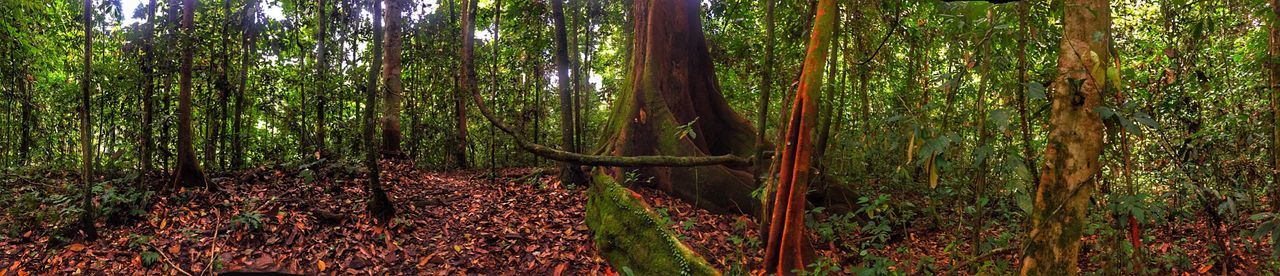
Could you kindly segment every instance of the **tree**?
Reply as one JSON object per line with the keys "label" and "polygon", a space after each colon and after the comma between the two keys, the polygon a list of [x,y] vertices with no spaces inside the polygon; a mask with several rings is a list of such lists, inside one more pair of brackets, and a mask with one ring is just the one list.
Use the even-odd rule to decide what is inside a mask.
{"label": "tree", "polygon": [[1280,0],[1270,0],[1271,16],[1269,34],[1268,63],[1264,63],[1269,67],[1270,73],[1269,83],[1271,95],[1270,99],[1272,138],[1270,163],[1272,171],[1271,201],[1272,212],[1280,212],[1280,64],[1277,60],[1280,55],[1280,22]]}
{"label": "tree", "polygon": [[765,192],[774,192],[771,208],[765,258],[765,271],[779,275],[792,275],[794,270],[804,270],[813,250],[806,239],[804,212],[811,173],[810,163],[814,146],[811,141],[819,113],[818,99],[823,82],[822,73],[834,32],[838,10],[834,0],[820,0],[800,79],[800,83],[794,98],[787,126],[786,142],[778,144],[781,149],[776,156],[781,162],[778,171],[770,174],[777,177]]}
{"label": "tree", "polygon": [[[563,150],[573,152],[578,152],[575,146],[576,126],[574,112],[575,107],[570,90],[569,73],[569,62],[564,13],[563,0],[552,0],[552,17],[555,27],[555,57],[557,69],[558,89],[561,110],[560,115],[560,124],[562,135],[561,145]],[[562,183],[577,185],[584,184],[586,180],[583,172],[579,166],[566,162],[560,162],[560,178]]]}
{"label": "tree", "polygon": [[256,54],[256,48],[257,29],[256,20],[258,5],[258,0],[248,0],[245,4],[245,12],[242,19],[242,49],[240,78],[240,82],[235,97],[235,108],[233,116],[232,131],[232,153],[231,168],[238,169],[242,167],[244,162],[244,149],[243,145],[244,137],[243,128],[244,120],[243,115],[247,104],[245,95],[248,85],[248,71],[253,68],[253,64],[257,61]]}
{"label": "tree", "polygon": [[385,26],[385,39],[382,43],[385,52],[382,78],[385,85],[383,102],[384,106],[382,120],[382,152],[392,156],[399,156],[401,152],[402,133],[401,129],[400,114],[403,92],[401,76],[402,72],[402,63],[401,59],[402,51],[401,23],[403,19],[401,3],[397,0],[387,0],[385,4],[386,14],[384,18]]}
{"label": "tree", "polygon": [[452,166],[459,169],[465,169],[469,167],[467,156],[467,117],[465,96],[476,89],[475,79],[476,75],[474,67],[474,25],[478,0],[463,0],[463,5],[461,27],[461,41],[462,46],[460,50],[461,62],[461,68],[459,73],[458,84],[459,89],[455,93],[454,115],[456,132],[454,138],[454,144],[449,153],[449,159]]}
{"label": "tree", "polygon": [[154,44],[155,15],[157,7],[155,0],[150,0],[146,6],[147,24],[144,36],[144,46],[145,57],[143,65],[143,76],[144,74],[142,104],[143,108],[142,115],[142,126],[139,149],[139,161],[142,175],[147,175],[152,171],[151,152],[155,144],[152,139],[153,125],[153,99],[155,91],[154,81],[154,59],[155,55]]}
{"label": "tree", "polygon": [[93,167],[93,159],[91,134],[92,128],[90,115],[92,75],[92,62],[93,18],[92,0],[84,0],[83,5],[83,25],[85,37],[83,55],[83,72],[81,80],[81,104],[79,110],[81,125],[80,131],[82,159],[81,177],[82,181],[82,212],[80,218],[82,229],[87,240],[96,240],[97,236],[96,226],[94,224],[94,212],[92,200]]}
{"label": "tree", "polygon": [[[366,80],[363,132],[362,138],[365,143],[365,160],[368,172],[366,191],[370,193],[370,198],[365,209],[370,215],[382,223],[388,222],[395,214],[395,210],[380,182],[380,167],[378,161],[379,156],[377,142],[374,137],[376,130],[376,100],[379,71],[383,56],[381,47],[372,47],[373,55]],[[370,8],[373,12],[372,22],[373,28],[373,38],[372,45],[380,45],[383,41],[383,35],[381,25],[379,25],[382,15],[382,10],[378,6],[378,1],[371,1]],[[398,0],[386,0],[386,6],[388,10],[392,10],[393,2]]]}
{"label": "tree", "polygon": [[1110,28],[1111,24],[1109,0],[1068,0],[1065,4],[1063,21],[1064,25],[1058,57],[1058,76],[1053,85],[1051,113],[1049,120],[1050,127],[1039,188],[1035,197],[1028,245],[1023,257],[1021,273],[1028,275],[1079,274],[1077,263],[1081,237],[1090,197],[1097,182],[1096,174],[1100,169],[1099,157],[1102,151],[1102,121],[1095,108],[1101,105],[1103,91],[1116,83],[1109,80],[1107,70],[1113,70],[1110,43]]}
{"label": "tree", "polygon": [[[604,133],[612,133],[602,144],[601,153],[616,156],[666,155],[671,156],[702,157],[717,155],[751,156],[755,148],[756,131],[745,118],[731,109],[721,94],[702,29],[698,2],[678,0],[641,0],[633,2],[632,39],[628,90],[620,93],[614,104]],[[750,195],[756,188],[750,164],[726,164],[711,166],[689,167],[631,167],[610,169],[609,174],[619,181],[626,174],[637,173],[641,179],[652,178],[651,185],[703,208],[716,212],[749,213],[759,209],[759,202]]]}
{"label": "tree", "polygon": [[316,92],[316,139],[316,151],[322,155],[326,154],[326,107],[328,98],[327,93],[328,72],[329,66],[327,55],[328,23],[328,7],[325,0],[319,0],[317,7],[317,19],[319,26],[316,35],[317,42],[316,63],[317,81],[315,82]]}
{"label": "tree", "polygon": [[184,0],[182,25],[186,32],[181,57],[179,101],[177,109],[178,124],[177,139],[177,159],[176,170],[174,174],[174,185],[178,186],[215,188],[207,180],[205,175],[197,161],[192,143],[193,130],[192,125],[192,73],[193,53],[195,49],[195,29],[194,20],[195,0]]}

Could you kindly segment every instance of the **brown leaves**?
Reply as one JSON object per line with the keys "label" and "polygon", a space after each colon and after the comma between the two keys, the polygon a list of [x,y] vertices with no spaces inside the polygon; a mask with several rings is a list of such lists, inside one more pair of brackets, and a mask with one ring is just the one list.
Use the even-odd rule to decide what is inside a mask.
{"label": "brown leaves", "polygon": [[83,251],[86,247],[86,246],[80,243],[74,243],[68,246],[67,245],[67,250],[74,252],[78,252]]}

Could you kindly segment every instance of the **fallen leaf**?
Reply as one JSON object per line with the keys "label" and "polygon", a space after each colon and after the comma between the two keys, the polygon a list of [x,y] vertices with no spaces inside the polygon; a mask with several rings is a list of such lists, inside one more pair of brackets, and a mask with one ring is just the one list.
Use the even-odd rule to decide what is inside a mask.
{"label": "fallen leaf", "polygon": [[1197,271],[1198,273],[1203,274],[1207,273],[1208,272],[1213,268],[1214,264],[1213,263],[1209,263],[1200,267]]}
{"label": "fallen leaf", "polygon": [[326,270],[327,266],[325,262],[321,260],[317,262],[317,268],[322,272]]}
{"label": "fallen leaf", "polygon": [[67,247],[67,249],[74,252],[78,252],[83,251],[86,247],[85,245],[78,243],[73,243]]}
{"label": "fallen leaf", "polygon": [[561,276],[564,271],[567,267],[567,263],[561,263],[555,267],[553,274],[555,276]]}

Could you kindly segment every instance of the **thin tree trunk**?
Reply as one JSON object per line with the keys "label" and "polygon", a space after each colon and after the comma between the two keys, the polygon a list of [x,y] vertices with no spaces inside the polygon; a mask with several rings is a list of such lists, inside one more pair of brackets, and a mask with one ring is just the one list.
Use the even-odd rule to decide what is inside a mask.
{"label": "thin tree trunk", "polygon": [[[567,34],[563,6],[563,0],[552,0],[552,17],[555,27],[555,57],[557,69],[558,88],[561,112],[560,119],[560,126],[562,134],[561,146],[565,151],[576,152],[575,141],[574,104],[573,97],[570,91],[570,86],[573,85],[569,80],[570,63],[566,38]],[[585,184],[586,180],[580,167],[567,162],[560,162],[561,172],[560,178],[562,183],[577,185]]]}
{"label": "thin tree trunk", "polygon": [[[825,161],[825,155],[830,137],[832,120],[835,115],[839,111],[834,108],[838,106],[833,104],[835,97],[840,90],[836,81],[836,74],[839,57],[836,45],[840,42],[834,42],[829,51],[829,60],[827,76],[826,93],[823,93],[822,103],[827,104],[826,108],[819,108],[820,113],[818,126],[811,163],[818,185],[823,185],[823,179],[826,173]],[[834,20],[833,32],[838,35],[833,40],[840,40],[840,20]],[[837,4],[837,13],[839,8]]]}
{"label": "thin tree trunk", "polygon": [[[141,175],[146,176],[151,172],[152,168],[151,154],[155,144],[152,137],[153,127],[153,99],[155,91],[154,82],[154,67],[155,61],[154,39],[155,17],[157,6],[156,0],[150,0],[147,7],[147,24],[144,36],[145,43],[143,44],[145,55],[143,66],[143,75],[144,73],[142,107],[143,107],[142,122],[141,139],[139,147],[139,161],[141,164]],[[140,181],[146,177],[139,177]]]}
{"label": "thin tree trunk", "polygon": [[1026,55],[1027,40],[1029,39],[1028,29],[1029,29],[1027,18],[1030,1],[1022,1],[1018,4],[1019,32],[1017,59],[1017,75],[1018,81],[1017,106],[1019,114],[1023,153],[1024,161],[1025,165],[1032,176],[1031,191],[1034,191],[1039,185],[1039,169],[1037,165],[1037,157],[1033,155],[1032,146],[1032,136],[1029,125],[1030,118],[1027,109],[1027,86],[1028,82],[1027,71],[1028,65]]}
{"label": "thin tree trunk", "polygon": [[467,156],[467,131],[468,133],[465,95],[469,94],[475,89],[474,50],[474,21],[478,0],[463,0],[462,22],[462,46],[460,53],[462,61],[458,84],[459,88],[455,95],[455,144],[451,149],[451,162],[454,167],[460,169],[470,168]]}
{"label": "thin tree trunk", "polygon": [[400,111],[403,98],[402,76],[402,58],[403,46],[401,34],[401,21],[403,20],[400,0],[388,0],[385,7],[386,13],[383,19],[385,25],[383,47],[385,52],[382,76],[385,87],[383,102],[384,106],[382,118],[382,152],[388,156],[400,157],[401,153],[401,143],[403,135],[401,129]]}
{"label": "thin tree trunk", "polygon": [[195,32],[194,20],[195,0],[184,0],[183,15],[182,23],[186,33],[181,59],[179,102],[177,109],[178,124],[177,143],[178,152],[174,184],[189,187],[202,186],[208,188],[213,188],[207,180],[196,157],[192,142],[193,131],[192,126],[192,73],[193,54],[196,42],[192,38]]}
{"label": "thin tree trunk", "polygon": [[[376,99],[378,84],[379,69],[383,59],[381,47],[376,47],[383,42],[383,34],[380,22],[383,10],[378,7],[378,1],[371,1],[370,7],[373,11],[372,23],[373,27],[373,39],[371,43],[373,52],[372,65],[366,79],[364,118],[362,138],[365,142],[365,162],[369,172],[367,181],[366,190],[371,197],[366,208],[367,212],[381,223],[385,224],[394,216],[395,210],[380,182],[380,167],[378,162],[379,150],[375,136],[376,128]],[[389,3],[399,0],[386,0],[388,9],[395,4]]]}
{"label": "thin tree trunk", "polygon": [[[986,192],[988,178],[989,160],[994,150],[980,157],[974,179],[974,201],[975,211],[973,217],[970,241],[971,245],[971,258],[975,258],[981,255],[982,234],[985,224],[985,204],[981,201]],[[980,65],[980,74],[982,78],[978,91],[976,106],[978,143],[974,151],[979,152],[989,144],[990,137],[987,127],[987,90],[992,78],[989,74],[991,47],[983,45],[983,59]],[[993,22],[992,14],[988,12],[988,22]]]}
{"label": "thin tree trunk", "polygon": [[[1276,26],[1280,23],[1275,20],[1270,20],[1271,24],[1269,32],[1269,63],[1267,63],[1270,70],[1270,107],[1272,114],[1272,140],[1270,162],[1272,166],[1272,185],[1270,199],[1269,201],[1273,212],[1280,212],[1280,62],[1276,62],[1276,58],[1280,58],[1280,26]],[[1280,0],[1271,0],[1270,3],[1273,17],[1280,18]]]}
{"label": "thin tree trunk", "polygon": [[835,23],[838,11],[834,0],[820,0],[798,89],[794,101],[788,126],[784,150],[779,156],[782,162],[779,168],[778,177],[772,208],[764,265],[767,272],[782,275],[792,275],[794,270],[805,270],[813,252],[804,233],[804,212],[809,181],[811,174],[809,164],[813,147],[809,142],[812,129],[818,118],[818,104],[814,99],[820,96],[822,84],[822,73],[834,32]]}
{"label": "thin tree trunk", "polygon": [[238,170],[244,166],[244,139],[243,127],[244,121],[243,114],[247,105],[245,94],[248,88],[248,72],[254,67],[253,64],[257,61],[256,50],[256,17],[258,6],[258,0],[250,0],[246,2],[246,11],[242,23],[244,29],[242,43],[242,48],[240,82],[235,98],[235,107],[232,130],[233,134],[232,139],[232,156],[231,167]]}
{"label": "thin tree trunk", "polygon": [[319,26],[316,37],[318,45],[316,55],[317,60],[316,65],[317,79],[315,83],[316,111],[316,117],[315,142],[316,152],[320,155],[327,155],[326,149],[327,145],[326,138],[327,133],[326,108],[328,99],[327,90],[329,62],[326,49],[328,37],[328,6],[325,0],[319,0],[317,7],[317,18]]}
{"label": "thin tree trunk", "polygon": [[97,239],[97,231],[94,222],[94,211],[92,200],[93,170],[93,159],[91,134],[92,130],[90,114],[92,75],[92,71],[93,9],[91,0],[84,0],[83,5],[83,26],[85,35],[83,56],[83,73],[81,81],[81,104],[79,111],[81,126],[80,132],[81,136],[82,168],[81,174],[82,184],[82,201],[80,223],[86,239],[92,241]]}
{"label": "thin tree trunk", "polygon": [[32,155],[32,149],[34,145],[33,132],[36,122],[34,114],[34,92],[32,88],[32,79],[30,74],[24,70],[19,77],[19,82],[18,84],[20,92],[21,118],[22,121],[20,133],[19,158],[20,165],[29,165]]}
{"label": "thin tree trunk", "polygon": [[[1102,151],[1102,123],[1100,117],[1093,109],[1102,103],[1102,92],[1108,85],[1105,69],[1111,66],[1110,35],[1110,0],[1066,0],[1064,12],[1064,26],[1058,61],[1058,78],[1054,83],[1049,139],[1045,154],[1045,163],[1035,201],[1027,249],[1024,253],[1021,272],[1025,275],[1079,274],[1078,261],[1081,237],[1091,194],[1098,180],[1095,175],[1100,169],[1099,157]],[[1083,80],[1080,85],[1073,85],[1071,80]]]}

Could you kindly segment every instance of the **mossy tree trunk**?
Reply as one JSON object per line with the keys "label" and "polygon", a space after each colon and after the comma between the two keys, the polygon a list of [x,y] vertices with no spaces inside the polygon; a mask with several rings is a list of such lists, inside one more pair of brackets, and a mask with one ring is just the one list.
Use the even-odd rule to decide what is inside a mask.
{"label": "mossy tree trunk", "polygon": [[[608,133],[600,151],[603,155],[624,156],[664,155],[669,156],[697,156],[726,155],[749,156],[753,153],[756,132],[745,118],[731,109],[720,92],[699,17],[699,2],[689,0],[638,0],[633,2],[632,39],[629,82],[629,91],[621,94],[615,102],[604,133]],[[748,213],[758,209],[759,203],[750,196],[756,187],[749,163],[693,167],[678,167],[612,168],[611,175],[621,177],[631,172],[639,173],[637,179],[648,180],[648,184],[681,198],[701,208],[723,213],[729,212]]]}
{"label": "mossy tree trunk", "polygon": [[1108,71],[1111,67],[1110,36],[1111,22],[1109,0],[1066,0],[1064,12],[1064,27],[1058,61],[1058,77],[1053,84],[1050,128],[1040,183],[1036,195],[1027,249],[1023,256],[1021,274],[1026,275],[1046,275],[1079,274],[1077,266],[1081,235],[1088,206],[1088,199],[1099,180],[1095,178],[1100,168],[1099,157],[1102,151],[1103,126],[1100,116],[1093,109],[1101,104],[1103,91],[1108,87]]}
{"label": "mossy tree trunk", "polygon": [[92,0],[83,0],[83,26],[85,35],[83,57],[83,74],[80,81],[81,87],[81,105],[79,109],[79,115],[81,123],[80,132],[81,136],[82,168],[81,174],[82,182],[82,201],[80,221],[86,240],[96,240],[97,236],[93,213],[92,194],[93,173],[92,130],[90,106],[91,102],[92,68],[92,59],[93,17]]}
{"label": "mossy tree trunk", "polygon": [[768,236],[765,254],[765,272],[781,275],[791,275],[797,270],[804,270],[809,259],[812,255],[812,248],[805,237],[804,212],[811,171],[810,163],[814,146],[811,141],[819,113],[817,100],[821,95],[822,73],[834,32],[835,22],[838,13],[835,0],[822,0],[818,2],[816,15],[798,88],[793,100],[784,143],[779,143],[782,150],[775,156],[781,162],[776,173],[770,173],[777,177],[770,186],[774,194],[770,212]]}

